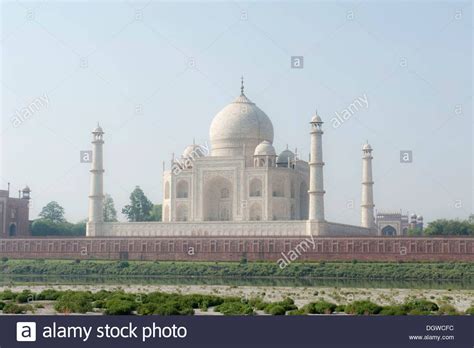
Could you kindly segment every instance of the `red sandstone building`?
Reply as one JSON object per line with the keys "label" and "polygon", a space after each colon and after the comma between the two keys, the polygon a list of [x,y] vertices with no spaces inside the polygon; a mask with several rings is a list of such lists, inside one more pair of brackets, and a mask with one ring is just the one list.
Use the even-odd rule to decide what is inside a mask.
{"label": "red sandstone building", "polygon": [[17,198],[10,197],[10,190],[0,190],[0,238],[6,238],[30,236],[31,234],[29,215],[30,190],[28,186],[21,191],[19,191],[19,197]]}

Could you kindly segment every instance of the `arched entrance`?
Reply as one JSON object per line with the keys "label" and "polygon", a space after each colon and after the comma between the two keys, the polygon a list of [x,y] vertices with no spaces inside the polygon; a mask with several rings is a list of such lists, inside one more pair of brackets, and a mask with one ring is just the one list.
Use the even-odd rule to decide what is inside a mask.
{"label": "arched entrance", "polygon": [[396,230],[393,226],[389,225],[387,225],[381,231],[383,236],[395,236],[397,235],[397,231]]}
{"label": "arched entrance", "polygon": [[262,182],[261,180],[257,178],[253,178],[250,182],[249,189],[249,196],[252,197],[261,197],[262,195]]}
{"label": "arched entrance", "polygon": [[176,196],[178,198],[188,198],[189,192],[188,194],[189,188],[189,186],[187,181],[185,180],[180,180],[177,185],[177,189]]}
{"label": "arched entrance", "polygon": [[177,207],[176,214],[176,220],[179,221],[188,221],[188,209],[186,205],[180,205]]}
{"label": "arched entrance", "polygon": [[205,221],[232,221],[232,209],[233,191],[231,182],[227,179],[221,176],[217,176],[206,183],[204,188],[203,201],[204,204],[203,209],[203,217]]}
{"label": "arched entrance", "polygon": [[15,236],[16,236],[17,231],[16,224],[11,224],[9,228],[9,235],[10,237]]}
{"label": "arched entrance", "polygon": [[260,204],[261,203],[253,203],[250,208],[249,216],[251,221],[258,221],[262,220],[262,208]]}

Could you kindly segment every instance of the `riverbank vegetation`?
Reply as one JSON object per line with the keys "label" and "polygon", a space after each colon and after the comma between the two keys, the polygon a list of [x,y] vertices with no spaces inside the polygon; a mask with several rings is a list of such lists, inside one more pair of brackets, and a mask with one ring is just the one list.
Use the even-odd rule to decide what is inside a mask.
{"label": "riverbank vegetation", "polygon": [[407,299],[403,304],[382,306],[369,300],[360,300],[347,303],[338,304],[322,300],[312,302],[298,308],[293,299],[289,297],[277,302],[266,302],[260,297],[251,298],[196,294],[187,294],[156,292],[146,293],[127,293],[121,290],[108,291],[103,289],[97,292],[47,289],[37,293],[26,290],[17,293],[7,289],[0,293],[0,310],[5,314],[17,314],[34,313],[48,306],[54,309],[53,313],[65,314],[76,313],[94,313],[110,315],[183,315],[206,314],[209,310],[224,315],[315,315],[319,314],[376,315],[455,315],[464,314],[473,315],[474,307],[470,307],[464,312],[458,312],[455,307],[444,304],[439,305],[432,301],[425,299]]}
{"label": "riverbank vegetation", "polygon": [[294,263],[282,269],[274,262],[180,262],[124,261],[74,260],[9,260],[4,258],[0,260],[0,274],[9,275],[31,275],[98,276],[129,276],[184,277],[257,277],[316,278],[386,280],[451,280],[474,281],[474,263],[464,262],[356,262],[320,262]]}

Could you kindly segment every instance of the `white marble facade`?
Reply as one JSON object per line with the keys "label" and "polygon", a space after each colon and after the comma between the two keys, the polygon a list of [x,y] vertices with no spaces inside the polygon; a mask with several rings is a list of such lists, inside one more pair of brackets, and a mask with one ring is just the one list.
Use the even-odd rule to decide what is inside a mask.
{"label": "white marble facade", "polygon": [[308,201],[309,169],[308,162],[302,160],[293,152],[287,149],[283,151],[277,156],[273,144],[273,126],[269,117],[244,95],[242,87],[241,95],[219,112],[212,122],[210,129],[210,144],[190,145],[186,148],[180,158],[172,159],[170,169],[163,172],[163,222],[194,221],[243,221],[308,220]]}
{"label": "white marble facade", "polygon": [[332,236],[359,236],[376,234],[373,221],[373,190],[371,154],[369,162],[365,156],[362,185],[362,227],[326,222],[324,213],[323,150],[322,144],[323,122],[317,114],[311,118],[309,139],[311,144],[310,163],[300,159],[295,149],[294,153],[287,148],[278,154],[273,146],[274,132],[270,118],[244,95],[243,81],[240,95],[215,115],[210,127],[210,143],[188,145],[180,156],[172,159],[169,168],[163,171],[163,222],[113,223],[104,223],[100,215],[103,208],[103,166],[102,151],[104,131],[98,126],[93,132],[93,163],[91,171],[91,188],[89,198],[89,220],[87,226],[87,236],[147,236],[151,237],[170,236],[303,236],[309,235]]}

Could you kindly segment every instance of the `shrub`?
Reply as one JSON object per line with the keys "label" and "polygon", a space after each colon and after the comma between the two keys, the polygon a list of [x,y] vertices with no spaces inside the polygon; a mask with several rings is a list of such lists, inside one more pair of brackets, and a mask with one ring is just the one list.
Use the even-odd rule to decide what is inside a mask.
{"label": "shrub", "polygon": [[112,298],[105,303],[105,314],[110,315],[128,315],[132,313],[136,308],[136,303],[132,301],[126,299],[116,298]]}
{"label": "shrub", "polygon": [[269,304],[263,301],[263,299],[259,297],[255,298],[253,298],[248,301],[248,303],[256,309],[259,310],[265,310],[265,309]]}
{"label": "shrub", "polygon": [[63,292],[54,306],[55,310],[61,313],[84,313],[89,312],[93,310],[92,303],[92,295],[88,292],[78,291],[76,292],[67,290],[69,291]]}
{"label": "shrub", "polygon": [[31,306],[27,305],[20,305],[13,303],[7,303],[3,308],[3,313],[6,314],[25,314],[28,310],[32,310]]}
{"label": "shrub", "polygon": [[19,303],[26,303],[32,301],[34,296],[29,290],[24,290],[23,292],[19,293],[16,297],[16,301]]}
{"label": "shrub", "polygon": [[439,309],[438,305],[436,303],[423,299],[416,299],[411,301],[410,301],[403,304],[402,306],[407,313],[414,315],[427,315]]}
{"label": "shrub", "polygon": [[270,304],[265,308],[265,312],[268,314],[275,315],[285,315],[286,313],[285,307],[279,304]]}
{"label": "shrub", "polygon": [[94,301],[92,305],[93,305],[93,308],[96,308],[101,309],[105,307],[105,305],[106,301],[104,300],[97,300],[95,301]]}
{"label": "shrub", "polygon": [[10,290],[5,290],[1,293],[0,294],[0,300],[14,300],[16,296],[17,295]]}
{"label": "shrub", "polygon": [[182,305],[186,307],[197,308],[205,309],[206,308],[215,306],[223,303],[225,300],[217,296],[211,295],[191,294],[189,295],[171,295],[177,297],[181,302],[182,300]]}
{"label": "shrub", "polygon": [[386,306],[381,310],[379,314],[382,315],[390,316],[394,315],[398,316],[405,315],[407,314],[406,308],[405,310],[402,306],[393,305],[395,306]]}
{"label": "shrub", "polygon": [[444,304],[439,307],[438,314],[451,315],[455,315],[459,314],[456,308],[453,306],[449,304]]}
{"label": "shrub", "polygon": [[282,301],[267,304],[264,308],[265,313],[275,315],[283,315],[287,312],[286,311],[298,309],[296,305],[294,305],[294,300],[290,298],[286,298]]}
{"label": "shrub", "polygon": [[346,305],[340,304],[339,306],[338,304],[334,310],[334,312],[345,312],[345,309]]}
{"label": "shrub", "polygon": [[474,315],[474,306],[472,306],[466,310],[465,314],[470,315]]}
{"label": "shrub", "polygon": [[364,315],[371,315],[378,314],[382,309],[382,307],[368,300],[363,300],[361,301],[356,301],[350,304],[346,305],[345,312],[345,313],[349,314]]}
{"label": "shrub", "polygon": [[61,292],[53,289],[45,289],[40,293],[36,295],[36,299],[39,300],[45,300],[54,301],[58,299],[61,294]]}
{"label": "shrub", "polygon": [[5,302],[1,302],[0,300],[0,310],[3,310],[4,306],[5,308],[6,303]]}
{"label": "shrub", "polygon": [[153,315],[156,308],[156,304],[152,303],[144,303],[146,304],[141,304],[138,308],[137,312],[141,315]]}
{"label": "shrub", "polygon": [[109,291],[105,290],[101,290],[97,292],[92,294],[92,298],[97,301],[98,300],[105,300],[110,297],[111,297],[113,293]]}
{"label": "shrub", "polygon": [[249,304],[238,301],[234,301],[236,302],[225,302],[216,307],[214,311],[219,312],[225,315],[251,315],[255,314],[252,307]]}
{"label": "shrub", "polygon": [[5,256],[1,258],[2,263],[3,262],[7,262],[9,260],[7,256],[6,258]]}
{"label": "shrub", "polygon": [[329,314],[333,313],[337,306],[335,304],[327,302],[328,301],[320,300],[322,301],[313,302],[308,304],[304,307],[307,313],[314,314]]}

